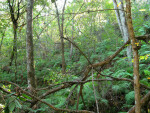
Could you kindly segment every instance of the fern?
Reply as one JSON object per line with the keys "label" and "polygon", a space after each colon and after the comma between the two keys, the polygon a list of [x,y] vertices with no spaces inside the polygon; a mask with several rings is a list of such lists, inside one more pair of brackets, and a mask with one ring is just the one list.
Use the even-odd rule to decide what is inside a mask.
{"label": "fern", "polygon": [[134,102],[134,96],[135,98],[134,93],[135,95],[134,91],[129,92],[127,95],[126,93],[125,100],[126,98],[126,103],[130,105],[131,104]]}
{"label": "fern", "polygon": [[119,77],[124,78],[133,76],[132,75],[132,74],[127,72],[124,70],[118,70],[117,72],[112,75],[115,77]]}
{"label": "fern", "polygon": [[121,93],[126,92],[127,89],[130,85],[130,83],[125,82],[115,85],[112,86],[112,90],[116,93]]}
{"label": "fern", "polygon": [[108,105],[108,100],[107,100],[103,98],[101,98],[100,101],[100,103],[107,105]]}

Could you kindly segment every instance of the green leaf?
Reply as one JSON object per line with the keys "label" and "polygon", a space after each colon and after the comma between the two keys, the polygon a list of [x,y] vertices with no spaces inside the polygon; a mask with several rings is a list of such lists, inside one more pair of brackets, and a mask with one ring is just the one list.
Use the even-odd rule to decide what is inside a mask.
{"label": "green leaf", "polygon": [[52,3],[56,2],[54,1],[56,0],[51,0]]}
{"label": "green leaf", "polygon": [[29,96],[25,94],[22,94],[22,96],[26,98],[31,100],[32,98]]}
{"label": "green leaf", "polygon": [[12,112],[15,108],[15,104],[13,102],[9,104],[9,111]]}
{"label": "green leaf", "polygon": [[13,95],[14,94],[16,93],[14,92],[12,93],[7,95],[7,97],[9,97]]}
{"label": "green leaf", "polygon": [[128,95],[127,93],[125,97],[127,105],[128,104],[132,104],[134,101],[134,97],[135,99],[134,95],[135,95],[134,91],[129,92]]}
{"label": "green leaf", "polygon": [[26,101],[26,99],[22,97],[19,96],[19,99],[22,101]]}
{"label": "green leaf", "polygon": [[4,110],[4,113],[9,113],[9,109],[7,105]]}
{"label": "green leaf", "polygon": [[9,103],[13,102],[13,101],[17,98],[13,96],[9,98]]}
{"label": "green leaf", "polygon": [[22,108],[22,106],[17,99],[16,101],[15,99],[15,104],[17,108]]}

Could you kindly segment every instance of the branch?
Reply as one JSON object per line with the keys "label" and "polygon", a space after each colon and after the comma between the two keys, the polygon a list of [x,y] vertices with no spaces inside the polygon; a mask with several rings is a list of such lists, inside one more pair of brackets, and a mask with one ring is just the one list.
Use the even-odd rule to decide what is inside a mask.
{"label": "branch", "polygon": [[67,104],[66,107],[67,108],[68,108],[69,98],[70,100],[71,96],[76,88],[79,86],[77,84],[72,90],[66,99],[65,103],[63,104]]}
{"label": "branch", "polygon": [[136,36],[135,38],[139,40],[145,40],[149,38],[150,38],[150,34],[146,34],[148,35]]}
{"label": "branch", "polygon": [[[146,105],[147,105],[150,100],[150,90],[141,100],[141,107],[145,106]],[[135,113],[135,106],[134,106],[131,108],[130,109],[128,112],[129,113]]]}
{"label": "branch", "polygon": [[60,20],[59,14],[56,2],[55,0],[55,5],[57,18],[58,22],[59,31],[60,37],[63,31],[61,31]]}
{"label": "branch", "polygon": [[150,34],[148,34],[146,35],[134,37],[138,40],[142,40],[148,44],[148,43],[150,40]]}
{"label": "branch", "polygon": [[[0,83],[7,83],[11,84],[15,86],[21,91],[23,91],[21,92],[31,97],[36,100],[41,102],[42,103],[46,104],[48,106],[52,109],[59,112],[67,112],[80,113],[93,113],[95,112],[84,110],[77,110],[63,109],[57,108],[52,105],[48,103],[33,95],[22,89],[21,87],[14,83],[6,81],[0,81]],[[0,88],[1,88],[1,87],[0,86]]]}
{"label": "branch", "polygon": [[83,85],[82,83],[80,86],[80,88],[77,99],[76,110],[78,110],[79,102],[80,97],[82,93]]}
{"label": "branch", "polygon": [[68,38],[62,37],[63,38],[73,44],[73,47],[74,45],[85,58],[91,66],[91,64],[92,64],[85,54],[83,52],[77,45],[78,44],[74,44],[76,43],[72,41],[67,37]]}
{"label": "branch", "polygon": [[130,40],[129,40],[121,47],[112,55],[108,57],[108,58],[101,62],[97,63],[91,65],[90,67],[94,67],[94,68],[99,66],[103,66],[103,65],[107,64],[115,58],[126,46],[126,45],[130,43]]}
{"label": "branch", "polygon": [[[134,83],[134,81],[130,79],[124,78],[119,78],[113,77],[109,75],[105,75],[101,74],[102,76],[109,77],[113,80],[118,81],[127,81],[132,83],[133,85]],[[140,82],[140,86],[146,89],[150,90],[150,87],[147,86],[141,83]]]}
{"label": "branch", "polygon": [[[11,17],[13,24],[16,20],[14,16],[14,11],[13,7],[10,3],[10,0],[7,0],[9,6]],[[13,2],[14,4],[14,1]]]}
{"label": "branch", "polygon": [[16,22],[19,18],[19,14],[20,16],[19,12],[20,14],[20,4],[22,0],[19,2],[19,0],[18,0],[18,4],[17,8],[18,6],[17,15]]}
{"label": "branch", "polygon": [[1,87],[0,86],[0,90],[8,94],[13,94],[11,95],[17,96],[17,94],[15,94]]}
{"label": "branch", "polygon": [[[101,10],[89,10],[75,13],[68,13],[64,13],[64,15],[68,15],[69,14],[69,15],[74,14],[72,15],[76,14],[77,15],[78,14],[89,13],[102,11],[108,11],[112,10],[112,11],[116,10],[120,10],[126,12],[125,10],[119,9],[105,9]],[[62,15],[62,13],[61,13],[58,15]],[[54,15],[53,13],[52,15]]]}
{"label": "branch", "polygon": [[[39,18],[38,17],[41,13],[44,8],[45,8],[45,4],[42,9],[41,8],[41,12],[40,10],[39,13],[31,20],[37,19],[35,18]],[[28,23],[24,23],[21,25],[17,27],[22,27],[26,25]],[[23,11],[23,13],[24,13],[24,12]]]}

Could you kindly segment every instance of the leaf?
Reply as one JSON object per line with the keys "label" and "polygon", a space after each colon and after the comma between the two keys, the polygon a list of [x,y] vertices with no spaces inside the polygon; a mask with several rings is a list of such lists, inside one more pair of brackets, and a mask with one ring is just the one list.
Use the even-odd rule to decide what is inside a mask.
{"label": "leaf", "polygon": [[118,8],[121,4],[121,1],[117,6]]}
{"label": "leaf", "polygon": [[13,102],[16,98],[13,96],[9,98],[9,103]]}
{"label": "leaf", "polygon": [[51,0],[52,3],[56,2],[54,1],[56,0]]}
{"label": "leaf", "polygon": [[17,99],[16,101],[15,99],[15,104],[17,108],[22,108],[22,106]]}
{"label": "leaf", "polygon": [[4,113],[9,113],[9,109],[7,105],[4,110]]}
{"label": "leaf", "polygon": [[12,93],[7,95],[7,97],[9,97],[13,95],[14,94],[16,93],[14,92]]}
{"label": "leaf", "polygon": [[22,97],[19,96],[19,99],[22,101],[26,101],[26,99]]}
{"label": "leaf", "polygon": [[12,101],[9,105],[9,111],[11,112],[15,109],[15,105]]}
{"label": "leaf", "polygon": [[25,94],[22,94],[22,96],[26,98],[31,100],[32,98],[29,96]]}
{"label": "leaf", "polygon": [[125,97],[127,105],[128,104],[132,104],[134,101],[134,93],[135,95],[134,91],[129,92],[128,95],[127,93]]}
{"label": "leaf", "polygon": [[141,9],[138,11],[146,11],[146,9]]}

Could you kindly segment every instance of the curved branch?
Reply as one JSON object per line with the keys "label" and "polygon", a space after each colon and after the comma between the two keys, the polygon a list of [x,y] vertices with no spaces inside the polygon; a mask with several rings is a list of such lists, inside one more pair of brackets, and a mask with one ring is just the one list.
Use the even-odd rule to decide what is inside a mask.
{"label": "curved branch", "polygon": [[[35,96],[22,89],[20,86],[14,83],[6,81],[0,81],[0,83],[7,83],[12,84],[18,88],[21,92],[27,95],[40,102],[43,103],[48,106],[52,109],[59,112],[67,112],[80,113],[93,113],[95,112],[84,110],[77,110],[63,109],[57,108],[50,104],[44,101],[38,97]],[[1,88],[1,87],[0,86],[0,88]]]}
{"label": "curved branch", "polygon": [[[141,102],[141,107],[145,106],[146,105],[147,105],[150,100],[150,91],[141,99],[140,104]],[[135,113],[135,106],[134,106],[131,108],[130,109],[128,112],[129,113]]]}

